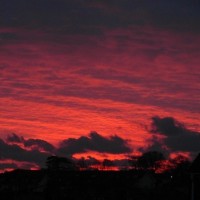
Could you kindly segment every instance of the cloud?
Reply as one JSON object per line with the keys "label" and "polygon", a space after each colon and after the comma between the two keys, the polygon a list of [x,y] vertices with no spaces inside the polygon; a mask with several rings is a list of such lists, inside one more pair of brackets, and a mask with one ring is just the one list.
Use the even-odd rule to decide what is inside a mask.
{"label": "cloud", "polygon": [[4,159],[6,160],[1,160],[0,165],[0,171],[2,172],[7,170],[22,169],[38,169],[38,165],[37,165],[34,163],[24,161],[8,160]]}
{"label": "cloud", "polygon": [[0,39],[1,43],[4,41],[8,41],[12,42],[18,39],[19,39],[17,34],[10,32],[0,32]]}
{"label": "cloud", "polygon": [[73,1],[69,0],[65,1],[61,0],[53,1],[55,0],[45,0],[41,1],[37,0],[19,0],[21,1],[10,0],[8,4],[6,0],[1,0],[0,5],[2,18],[0,22],[0,25],[9,26],[22,26],[34,28],[43,28],[60,33],[81,34],[98,34],[101,30],[97,27],[122,27],[130,25],[139,25],[150,24],[156,26],[177,29],[200,29],[199,23],[198,22],[200,17],[199,10],[199,4],[185,0],[168,1],[162,0],[153,2],[148,0],[134,1],[125,0],[107,1],[91,1],[89,0],[85,1],[79,0]]}
{"label": "cloud", "polygon": [[6,141],[10,143],[23,143],[24,141],[24,139],[21,135],[21,137],[14,133],[12,133],[12,134],[7,136]]}
{"label": "cloud", "polygon": [[12,169],[16,169],[18,167],[17,164],[13,163],[0,163],[0,170],[9,169],[7,168]]}
{"label": "cloud", "polygon": [[166,151],[166,149],[165,145],[164,145],[162,140],[158,139],[157,136],[153,136],[152,138],[147,141],[152,145],[148,146],[148,148],[144,147],[139,148],[139,151],[144,152],[152,151],[165,152],[165,154],[169,152]]}
{"label": "cloud", "polygon": [[166,136],[170,135],[173,136],[181,134],[188,131],[184,126],[184,125],[179,122],[173,118],[171,117],[166,117],[162,118],[155,116],[156,117],[152,117],[151,132],[154,133],[159,133]]}
{"label": "cloud", "polygon": [[[171,117],[163,117],[165,118],[157,117],[153,117],[150,132],[154,134],[154,136],[152,140],[153,144],[152,148],[153,146],[157,146],[162,145],[162,149],[164,144],[165,145],[169,148],[170,151],[181,151],[195,153],[199,152],[200,142],[200,133],[187,129],[183,124],[179,122],[175,119]],[[164,138],[162,141],[158,142],[159,141],[157,137],[158,136],[164,136]]]}
{"label": "cloud", "polygon": [[[88,136],[82,136],[77,139],[71,138],[64,140],[60,143],[59,147],[55,147],[51,144],[43,140],[39,139],[26,139],[22,136],[20,136],[14,133],[8,135],[5,141],[0,138],[0,160],[6,164],[0,166],[3,170],[3,166],[6,168],[7,164],[12,168],[19,168],[19,167],[28,169],[34,167],[44,167],[47,157],[55,153],[58,156],[72,156],[76,153],[81,153],[89,151],[95,151],[100,153],[121,154],[133,152],[132,151],[128,144],[129,142],[118,136],[114,135],[109,137],[105,137],[95,132],[91,132]],[[85,160],[86,164],[90,166],[91,165],[96,165],[101,162],[95,158],[91,156],[87,156]],[[12,167],[10,162],[4,162],[12,160]]]}
{"label": "cloud", "polygon": [[27,162],[34,163],[41,167],[44,167],[45,162],[47,157],[51,155],[49,153],[45,153],[41,152],[38,150],[28,150],[24,149],[19,146],[15,144],[8,144],[1,139],[0,140],[0,159],[3,160],[9,159],[19,161],[23,161]]}
{"label": "cloud", "polygon": [[69,155],[77,153],[80,153],[88,151],[94,151],[102,153],[110,153],[114,154],[129,153],[131,152],[131,148],[128,145],[127,141],[118,136],[110,136],[109,138],[102,136],[99,134],[95,132],[91,132],[89,136],[83,136],[77,139],[74,138],[70,138],[62,141],[58,150],[58,152],[64,154]]}
{"label": "cloud", "polygon": [[53,152],[55,149],[55,147],[51,144],[44,140],[38,139],[27,139],[27,140],[22,136],[18,136],[17,134],[13,133],[12,134],[7,136],[6,141],[9,143],[21,143],[25,146],[23,147],[31,147],[33,149],[38,149],[43,150],[47,152]]}
{"label": "cloud", "polygon": [[43,140],[39,139],[29,139],[24,141],[24,146],[27,147],[31,147],[35,146],[44,150],[48,152],[53,152],[55,148],[53,145]]}

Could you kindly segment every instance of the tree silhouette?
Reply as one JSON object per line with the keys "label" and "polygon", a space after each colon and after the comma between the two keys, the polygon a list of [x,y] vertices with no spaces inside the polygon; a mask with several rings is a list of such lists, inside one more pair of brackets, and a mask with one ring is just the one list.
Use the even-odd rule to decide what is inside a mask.
{"label": "tree silhouette", "polygon": [[161,162],[158,162],[165,159],[164,155],[160,152],[156,151],[148,151],[150,152],[143,153],[142,156],[139,157],[137,163],[138,163],[138,167],[141,169],[146,170],[152,170],[157,171],[155,170],[159,168],[159,163]]}
{"label": "tree silhouette", "polygon": [[88,164],[86,162],[85,158],[83,157],[81,158],[77,161],[77,164],[79,168],[84,170],[88,169]]}
{"label": "tree silhouette", "polygon": [[139,156],[138,156],[132,155],[134,156],[129,156],[128,162],[130,167],[133,169],[131,170],[138,170],[138,160]]}
{"label": "tree silhouette", "polygon": [[103,168],[105,169],[111,167],[115,166],[114,165],[113,161],[112,161],[108,159],[104,159],[102,163]]}
{"label": "tree silhouette", "polygon": [[63,157],[51,156],[49,157],[48,157],[46,161],[46,165],[49,170],[75,170],[76,168],[76,167],[74,163],[71,159]]}

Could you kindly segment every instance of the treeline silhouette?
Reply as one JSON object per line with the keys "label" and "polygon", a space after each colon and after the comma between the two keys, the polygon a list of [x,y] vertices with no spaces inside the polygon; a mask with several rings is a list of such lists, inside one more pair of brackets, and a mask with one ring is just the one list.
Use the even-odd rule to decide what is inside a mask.
{"label": "treeline silhouette", "polygon": [[125,161],[127,161],[125,165],[121,164],[122,165],[117,165],[114,161],[107,159],[102,160],[104,161],[95,160],[91,161],[84,158],[76,159],[69,158],[65,157],[51,156],[47,158],[46,163],[47,169],[52,170],[86,170],[121,170],[132,170],[136,171],[140,170],[145,171],[152,171],[156,173],[168,172],[177,171],[183,170],[183,171],[188,169],[191,163],[187,157],[183,155],[178,155],[172,159],[166,159],[162,152],[155,151],[144,152],[141,156],[131,156]]}
{"label": "treeline silhouette", "polygon": [[[186,157],[180,155],[175,158],[167,161],[161,152],[153,151],[143,153],[141,156],[132,156],[129,160],[129,167],[119,171],[110,171],[98,170],[106,167],[113,166],[113,162],[111,160],[105,159],[100,163],[101,168],[92,168],[88,166],[84,159],[80,159],[75,162],[70,158],[51,156],[46,159],[46,168],[36,171],[18,169],[11,172],[0,174],[0,196],[1,200],[14,199],[27,199],[31,200],[35,199],[40,200],[72,200],[76,199],[99,200],[107,199],[132,200],[151,199],[176,200],[174,199],[190,200],[191,188],[190,167],[191,165]],[[199,176],[196,176],[195,181],[196,181],[195,185],[199,185],[200,181]],[[199,193],[195,193],[197,200],[199,197]],[[161,168],[165,166],[165,170]]]}

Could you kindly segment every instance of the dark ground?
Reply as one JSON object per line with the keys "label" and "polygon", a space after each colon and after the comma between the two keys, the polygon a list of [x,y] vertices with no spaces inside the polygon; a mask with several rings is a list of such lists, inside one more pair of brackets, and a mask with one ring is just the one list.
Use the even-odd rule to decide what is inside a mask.
{"label": "dark ground", "polygon": [[[54,171],[42,170],[38,171],[16,170],[16,171],[5,173],[0,175],[0,200],[6,200],[10,199],[15,200],[44,200],[59,200],[63,199],[68,200],[131,200],[176,200],[174,199],[186,200],[190,200],[190,194],[191,182],[189,174],[176,175],[171,178],[171,174],[155,174],[150,172],[120,171],[116,172],[110,171]],[[197,179],[196,189],[200,186]],[[200,199],[198,195],[197,199]]]}

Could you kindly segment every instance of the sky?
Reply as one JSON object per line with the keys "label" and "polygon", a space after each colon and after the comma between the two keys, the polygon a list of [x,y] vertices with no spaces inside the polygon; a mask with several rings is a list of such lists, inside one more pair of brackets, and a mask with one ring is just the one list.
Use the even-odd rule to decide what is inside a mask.
{"label": "sky", "polygon": [[200,151],[200,40],[200,0],[192,0],[93,0],[1,0],[0,5],[0,146],[0,170],[10,169],[19,167],[32,169],[43,166],[46,158],[50,155],[71,156],[77,159],[83,157],[90,159],[124,159],[131,155],[153,150],[163,151],[168,155],[175,153],[182,153],[195,157]]}

